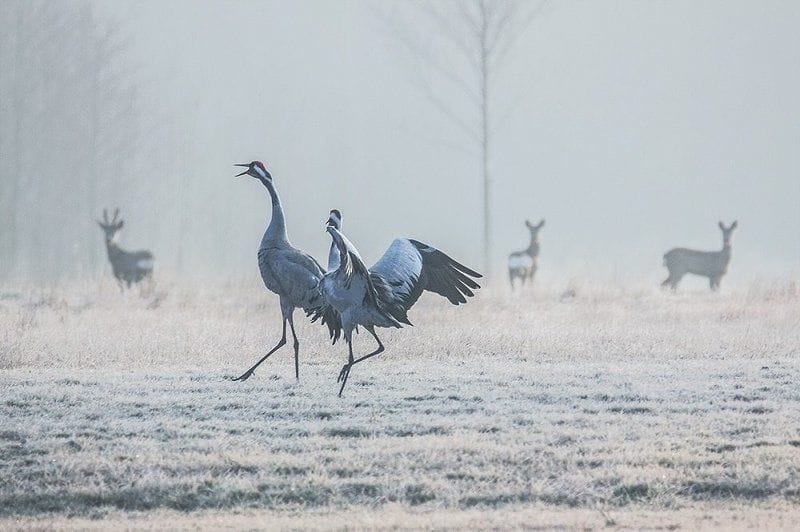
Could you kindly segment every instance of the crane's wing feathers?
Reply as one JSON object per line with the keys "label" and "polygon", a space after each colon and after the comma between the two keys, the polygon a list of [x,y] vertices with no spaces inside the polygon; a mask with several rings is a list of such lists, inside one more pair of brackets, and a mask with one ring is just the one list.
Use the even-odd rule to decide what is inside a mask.
{"label": "crane's wing feathers", "polygon": [[330,233],[339,251],[339,256],[340,260],[339,271],[344,273],[348,287],[352,281],[356,276],[361,277],[365,281],[367,289],[364,298],[364,303],[371,304],[379,308],[376,289],[373,283],[370,273],[354,245],[338,230],[332,229]]}
{"label": "crane's wing feathers", "polygon": [[300,267],[314,277],[321,278],[324,274],[324,270],[314,258],[307,254],[297,249],[292,248],[283,253],[283,256],[287,262]]}
{"label": "crane's wing feathers", "polygon": [[466,298],[474,295],[473,290],[481,287],[471,278],[481,278],[480,274],[461,264],[437,249],[428,245],[412,239],[395,239],[381,258],[370,270],[373,285],[380,300],[396,320],[409,324],[407,312],[419,298],[423,291],[427,290],[444,296],[453,304],[457,305],[466,302]]}
{"label": "crane's wing feathers", "polygon": [[[356,248],[338,230],[328,228],[340,255],[339,271],[348,285],[356,278],[362,279],[366,287],[363,304],[377,310],[394,326],[411,325],[407,315],[408,310],[416,303],[423,291],[428,290],[446,297],[451,303],[457,305],[466,302],[466,298],[474,295],[473,290],[481,288],[473,278],[481,278],[480,274],[459,263],[437,249],[413,239],[395,239],[384,254],[372,268],[367,269]],[[329,304],[325,303],[307,312],[314,322],[321,317]]]}
{"label": "crane's wing feathers", "polygon": [[[332,343],[333,345],[340,338],[342,330],[341,316],[339,314],[333,307],[326,303],[324,303],[322,307],[317,307],[317,309],[305,309],[308,316],[315,312],[319,309],[319,315],[322,318],[321,323],[327,326]],[[312,322],[316,321],[319,317],[313,317]]]}
{"label": "crane's wing feathers", "polygon": [[296,305],[302,308],[308,315],[318,312],[319,314],[313,321],[321,318],[321,323],[327,326],[330,337],[334,344],[341,335],[341,318],[334,308],[325,304],[324,297],[319,286],[319,282],[325,271],[313,257],[297,249],[292,249],[282,253],[284,260],[271,267],[272,274],[278,279],[286,294]]}

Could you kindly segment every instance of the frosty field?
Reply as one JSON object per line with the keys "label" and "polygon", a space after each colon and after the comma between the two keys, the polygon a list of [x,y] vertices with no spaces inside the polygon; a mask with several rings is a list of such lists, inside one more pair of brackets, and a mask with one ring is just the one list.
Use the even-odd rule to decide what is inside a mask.
{"label": "frosty field", "polygon": [[[246,383],[230,382],[276,342],[280,331],[277,302],[252,282],[211,287],[159,286],[155,295],[121,294],[109,283],[77,283],[45,289],[0,288],[0,527],[210,526],[292,528],[551,526],[582,527],[793,526],[800,514],[800,289],[785,279],[714,293],[688,289],[674,294],[653,288],[583,287],[572,298],[544,288],[513,294],[485,291],[467,305],[456,309],[427,294],[409,315],[416,327],[382,332],[386,353],[355,367],[343,398],[337,397],[336,375],[347,357],[345,345],[328,346],[324,330],[296,315],[301,343],[300,381],[296,383],[290,344],[274,355]],[[358,354],[373,349],[372,340],[362,333],[355,343]]]}

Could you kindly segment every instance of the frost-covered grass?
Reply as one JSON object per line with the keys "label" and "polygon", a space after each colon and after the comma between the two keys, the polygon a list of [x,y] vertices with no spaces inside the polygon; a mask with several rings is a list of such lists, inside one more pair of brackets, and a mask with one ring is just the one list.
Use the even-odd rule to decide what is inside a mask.
{"label": "frost-covered grass", "polygon": [[[47,289],[0,288],[0,526],[129,526],[279,526],[283,527],[380,526],[639,526],[792,525],[800,502],[800,293],[793,282],[756,284],[742,291],[663,293],[654,288],[584,287],[566,297],[545,288],[513,294],[485,291],[464,307],[455,308],[427,295],[411,313],[415,328],[382,332],[387,353],[355,367],[343,398],[337,398],[336,376],[347,355],[344,345],[328,346],[323,329],[297,316],[301,341],[301,381],[296,383],[290,345],[275,354],[246,383],[230,382],[278,340],[279,317],[276,301],[256,285],[237,283],[224,286],[160,286],[152,295],[121,294],[109,283],[81,283]],[[356,341],[357,353],[372,350],[371,340],[363,333]]]}

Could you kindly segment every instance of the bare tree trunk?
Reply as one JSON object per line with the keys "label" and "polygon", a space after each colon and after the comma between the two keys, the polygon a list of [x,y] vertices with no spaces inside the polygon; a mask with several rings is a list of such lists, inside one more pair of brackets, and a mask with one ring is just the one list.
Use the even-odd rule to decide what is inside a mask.
{"label": "bare tree trunk", "polygon": [[23,86],[21,71],[23,67],[23,39],[27,37],[24,33],[24,7],[22,2],[17,2],[16,9],[14,72],[13,93],[11,111],[14,115],[13,138],[11,152],[11,162],[8,167],[10,172],[9,177],[10,185],[8,190],[9,200],[8,225],[7,229],[9,237],[9,253],[7,259],[7,271],[10,275],[14,275],[18,266],[20,253],[17,220],[18,205],[20,201],[20,165],[22,149]]}
{"label": "bare tree trunk", "polygon": [[480,4],[481,12],[480,45],[480,65],[481,129],[480,133],[481,141],[481,167],[483,186],[483,266],[486,279],[492,279],[491,264],[491,196],[490,191],[491,185],[489,171],[489,98],[488,89],[489,81],[488,48],[487,37],[488,29],[486,9],[486,4],[482,0]]}
{"label": "bare tree trunk", "polygon": [[[498,122],[490,119],[495,109],[491,102],[498,73],[518,39],[533,18],[541,12],[548,0],[443,0],[414,2],[397,0],[392,13],[383,17],[387,27],[409,53],[418,65],[427,65],[427,73],[415,67],[413,74],[431,103],[463,134],[467,150],[480,157],[480,176],[481,186],[483,274],[488,280],[492,278],[492,180],[490,174],[491,132]],[[449,89],[462,98],[454,104],[443,92]],[[436,77],[442,84],[435,90],[425,78]],[[465,115],[460,105],[466,104],[471,111]]]}
{"label": "bare tree trunk", "polygon": [[[100,72],[103,67],[100,58],[100,42],[90,43],[92,57],[91,66],[91,82],[89,98],[90,114],[90,143],[89,150],[90,150],[88,183],[86,185],[87,213],[80,213],[85,216],[84,228],[86,227],[86,234],[90,235],[94,225],[93,218],[98,210],[97,200],[98,184],[98,167],[100,163],[98,140],[100,127],[99,104],[100,93],[99,86],[99,80]],[[87,255],[89,260],[88,271],[91,275],[97,275],[99,271],[98,265],[99,253],[95,248],[87,248]]]}

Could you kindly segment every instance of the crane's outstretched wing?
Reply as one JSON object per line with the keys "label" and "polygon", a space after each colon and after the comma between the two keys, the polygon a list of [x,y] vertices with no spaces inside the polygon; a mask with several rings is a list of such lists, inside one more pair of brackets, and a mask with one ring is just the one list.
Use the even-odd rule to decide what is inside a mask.
{"label": "crane's outstretched wing", "polygon": [[[374,309],[383,315],[393,326],[398,327],[402,326],[393,312],[386,308],[386,302],[391,300],[389,291],[382,279],[371,275],[354,245],[335,227],[330,226],[326,229],[332,236],[333,243],[339,253],[339,265],[336,271],[337,277],[342,279],[348,288],[356,278],[363,282],[365,289],[362,304]],[[307,310],[307,315],[311,317],[313,323],[327,312],[331,306],[327,301],[318,307]],[[377,286],[374,281],[378,282]]]}
{"label": "crane's outstretched wing", "polygon": [[454,306],[466,302],[466,298],[474,295],[473,290],[480,288],[479,284],[472,279],[483,276],[461,264],[437,249],[412,239],[395,239],[384,254],[370,270],[372,281],[382,305],[396,320],[409,324],[407,312],[419,298],[423,291],[427,290],[445,296]]}

